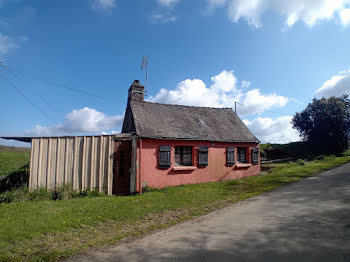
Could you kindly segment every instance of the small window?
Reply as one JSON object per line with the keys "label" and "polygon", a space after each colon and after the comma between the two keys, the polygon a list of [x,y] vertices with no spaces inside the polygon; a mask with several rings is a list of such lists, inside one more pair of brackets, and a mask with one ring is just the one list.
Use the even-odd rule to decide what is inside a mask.
{"label": "small window", "polygon": [[257,165],[259,162],[259,148],[253,148],[252,153],[252,161],[253,165]]}
{"label": "small window", "polygon": [[192,147],[190,146],[176,146],[175,149],[175,165],[182,166],[192,166]]}
{"label": "small window", "polygon": [[198,165],[201,167],[206,167],[208,164],[208,146],[199,146],[198,153]]}
{"label": "small window", "polygon": [[159,168],[164,169],[168,169],[171,165],[171,147],[169,146],[165,146],[163,145],[159,147]]}
{"label": "small window", "polygon": [[237,149],[237,159],[239,163],[247,163],[247,149],[245,148],[240,147],[238,148]]}
{"label": "small window", "polygon": [[235,163],[235,148],[233,147],[227,147],[226,152],[226,165],[229,166],[233,166]]}

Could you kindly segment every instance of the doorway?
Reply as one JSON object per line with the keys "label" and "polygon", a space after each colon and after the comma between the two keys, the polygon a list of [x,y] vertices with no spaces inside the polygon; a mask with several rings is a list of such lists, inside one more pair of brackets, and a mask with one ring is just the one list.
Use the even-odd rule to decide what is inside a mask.
{"label": "doorway", "polygon": [[131,141],[114,141],[114,148],[113,171],[113,188],[112,193],[116,195],[126,195],[130,194],[130,178],[131,162],[131,158],[132,146]]}

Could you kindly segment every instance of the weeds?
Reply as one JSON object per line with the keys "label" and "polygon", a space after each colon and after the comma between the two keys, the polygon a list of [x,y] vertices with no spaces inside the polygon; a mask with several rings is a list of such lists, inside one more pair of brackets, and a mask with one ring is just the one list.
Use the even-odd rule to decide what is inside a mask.
{"label": "weeds", "polygon": [[105,195],[96,190],[92,191],[87,190],[79,192],[73,189],[72,185],[63,185],[51,190],[48,190],[44,188],[40,188],[36,190],[30,191],[27,186],[24,185],[20,187],[0,194],[0,203],[22,202],[27,201],[49,201],[66,200],[74,198],[89,197],[97,197]]}

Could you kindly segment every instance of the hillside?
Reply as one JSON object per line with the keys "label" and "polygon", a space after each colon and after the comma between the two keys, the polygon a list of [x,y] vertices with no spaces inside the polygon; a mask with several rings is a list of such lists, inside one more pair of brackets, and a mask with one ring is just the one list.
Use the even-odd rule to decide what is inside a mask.
{"label": "hillside", "polygon": [[27,167],[29,166],[30,156],[30,148],[15,147],[11,147],[0,145],[0,176],[2,176],[16,171],[23,167]]}
{"label": "hillside", "polygon": [[27,147],[20,147],[8,146],[0,145],[0,152],[30,152],[31,150],[31,148]]}

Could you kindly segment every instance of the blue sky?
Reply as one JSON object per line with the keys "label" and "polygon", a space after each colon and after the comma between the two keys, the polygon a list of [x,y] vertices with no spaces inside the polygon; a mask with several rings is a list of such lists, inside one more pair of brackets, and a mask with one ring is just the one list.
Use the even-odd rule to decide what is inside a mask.
{"label": "blue sky", "polygon": [[[139,69],[143,55],[149,56],[149,86],[147,100],[154,102],[217,107],[233,107],[235,101],[239,102],[238,113],[247,125],[262,142],[284,143],[300,139],[295,130],[291,129],[290,120],[295,112],[300,111],[315,97],[350,94],[350,0],[316,0],[312,1],[296,0],[283,1],[265,0],[250,1],[236,0],[137,0],[133,1],[109,0],[46,1],[41,0],[0,0],[0,60],[5,67],[0,67],[0,89],[1,93],[0,114],[0,136],[41,136],[112,133],[120,131],[127,98],[127,91],[134,78],[145,82],[145,73]],[[26,96],[30,102],[17,92],[11,84]],[[0,139],[1,144],[14,144]]]}

